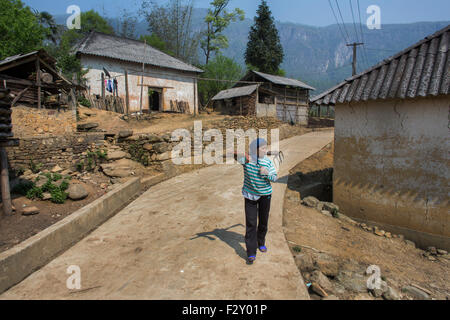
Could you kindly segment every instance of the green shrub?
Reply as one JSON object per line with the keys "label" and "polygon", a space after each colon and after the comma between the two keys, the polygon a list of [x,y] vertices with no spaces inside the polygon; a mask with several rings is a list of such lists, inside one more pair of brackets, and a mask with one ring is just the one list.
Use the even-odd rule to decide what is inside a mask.
{"label": "green shrub", "polygon": [[32,158],[30,161],[30,170],[34,173],[38,173],[42,167],[44,165],[41,163],[38,164],[34,163],[33,159]]}
{"label": "green shrub", "polygon": [[107,151],[105,150],[97,150],[96,153],[97,158],[103,160],[105,160],[107,156]]}
{"label": "green shrub", "polygon": [[59,204],[63,204],[67,198],[67,195],[69,195],[60,188],[56,187],[58,188],[53,189],[51,193],[51,202]]}
{"label": "green shrub", "polygon": [[62,179],[62,175],[58,173],[54,173],[51,180],[53,181],[57,181],[61,179]]}
{"label": "green shrub", "polygon": [[66,180],[65,180],[61,183],[60,188],[63,192],[64,191],[67,190],[69,186],[69,182]]}
{"label": "green shrub", "polygon": [[82,172],[84,169],[84,163],[82,162],[78,162],[76,165],[77,171]]}
{"label": "green shrub", "polygon": [[132,160],[139,162],[145,166],[148,166],[150,163],[148,155],[143,147],[143,146],[138,143],[134,143],[129,146],[128,152],[130,153]]}
{"label": "green shrub", "polygon": [[91,108],[91,105],[90,101],[83,96],[79,96],[77,100],[78,100],[78,103],[86,107]]}
{"label": "green shrub", "polygon": [[32,200],[37,198],[42,199],[43,197],[43,192],[41,188],[34,186],[27,192],[26,196],[27,198]]}
{"label": "green shrub", "polygon": [[293,252],[294,251],[298,253],[300,253],[302,250],[300,246],[294,246],[293,248]]}
{"label": "green shrub", "polygon": [[332,216],[335,218],[339,218],[339,214],[337,209],[335,208],[333,208],[331,212]]}

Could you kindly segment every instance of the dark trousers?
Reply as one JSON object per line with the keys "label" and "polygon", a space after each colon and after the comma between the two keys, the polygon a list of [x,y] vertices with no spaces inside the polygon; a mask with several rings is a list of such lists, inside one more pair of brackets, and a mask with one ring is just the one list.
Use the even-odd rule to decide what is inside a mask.
{"label": "dark trousers", "polygon": [[253,201],[245,199],[246,227],[245,244],[246,242],[247,254],[249,256],[256,256],[257,248],[261,246],[265,246],[265,238],[267,233],[271,199],[271,196],[263,196],[257,201]]}

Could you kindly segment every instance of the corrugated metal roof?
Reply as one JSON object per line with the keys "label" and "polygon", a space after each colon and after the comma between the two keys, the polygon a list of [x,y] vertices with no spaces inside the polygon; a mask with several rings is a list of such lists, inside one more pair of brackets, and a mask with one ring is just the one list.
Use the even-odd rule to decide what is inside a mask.
{"label": "corrugated metal roof", "polygon": [[298,87],[311,90],[315,90],[316,89],[306,84],[301,81],[294,79],[278,76],[268,74],[256,71],[250,71],[272,83],[280,85],[284,85],[294,87]]}
{"label": "corrugated metal roof", "polygon": [[450,40],[450,24],[443,29],[387,59],[360,74],[350,78],[336,86],[311,99],[311,102],[320,105],[393,98],[401,98],[399,99],[431,96],[446,95],[450,92],[450,57],[448,53]]}
{"label": "corrugated metal roof", "polygon": [[8,57],[3,60],[0,61],[0,65],[3,65],[32,56],[38,54],[42,57],[40,58],[45,60],[46,61],[55,62],[57,61],[46,52],[47,51],[41,50],[37,50],[39,51],[34,51],[24,54],[20,54]]}
{"label": "corrugated metal roof", "polygon": [[247,86],[232,88],[233,89],[224,90],[218,93],[217,95],[212,98],[212,100],[218,100],[229,99],[237,97],[247,96],[251,94],[257,89],[258,85],[249,85],[251,86]]}
{"label": "corrugated metal roof", "polygon": [[73,53],[78,53],[102,57],[106,57],[130,62],[143,63],[150,65],[184,71],[199,73],[203,72],[202,70],[197,68],[158,50],[140,41],[96,32],[92,32],[87,36],[77,45],[73,49]]}

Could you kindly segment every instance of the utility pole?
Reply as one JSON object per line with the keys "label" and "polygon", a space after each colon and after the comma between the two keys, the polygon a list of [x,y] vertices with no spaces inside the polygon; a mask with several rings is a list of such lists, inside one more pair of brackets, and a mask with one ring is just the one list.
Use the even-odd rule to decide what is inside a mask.
{"label": "utility pole", "polygon": [[347,46],[352,46],[353,48],[353,54],[352,71],[352,76],[355,76],[357,72],[356,70],[357,62],[357,46],[365,44],[363,43],[359,43],[353,42],[355,43],[347,44]]}
{"label": "utility pole", "polygon": [[146,48],[146,40],[144,40],[144,54],[142,66],[142,70],[141,85],[140,102],[140,114],[142,114],[143,110],[143,96],[144,78],[145,66]]}

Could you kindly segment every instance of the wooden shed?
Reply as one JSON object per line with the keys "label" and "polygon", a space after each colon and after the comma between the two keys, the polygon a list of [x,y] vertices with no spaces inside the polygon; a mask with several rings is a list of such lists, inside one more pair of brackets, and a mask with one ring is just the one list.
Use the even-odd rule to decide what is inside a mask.
{"label": "wooden shed", "polygon": [[[241,82],[249,81],[261,84],[258,89],[269,90],[275,94],[276,100],[276,117],[280,120],[286,122],[298,124],[307,125],[308,121],[309,99],[311,90],[316,90],[314,88],[301,81],[284,77],[266,74],[261,72],[254,71],[250,71],[242,78]],[[234,86],[237,87],[242,87],[243,83],[239,83]]]}
{"label": "wooden shed", "polygon": [[266,89],[260,88],[259,84],[246,86],[233,88],[219,92],[219,93],[211,99],[214,103],[214,109],[227,114],[263,117],[276,117],[276,93]]}
{"label": "wooden shed", "polygon": [[66,79],[57,71],[56,60],[43,50],[23,54],[12,56],[0,61],[0,88],[8,88],[14,98],[12,102],[13,107],[17,102],[33,105],[40,107],[42,103],[49,105],[54,104],[60,105],[59,96],[60,92],[68,94],[74,86],[70,81]]}

